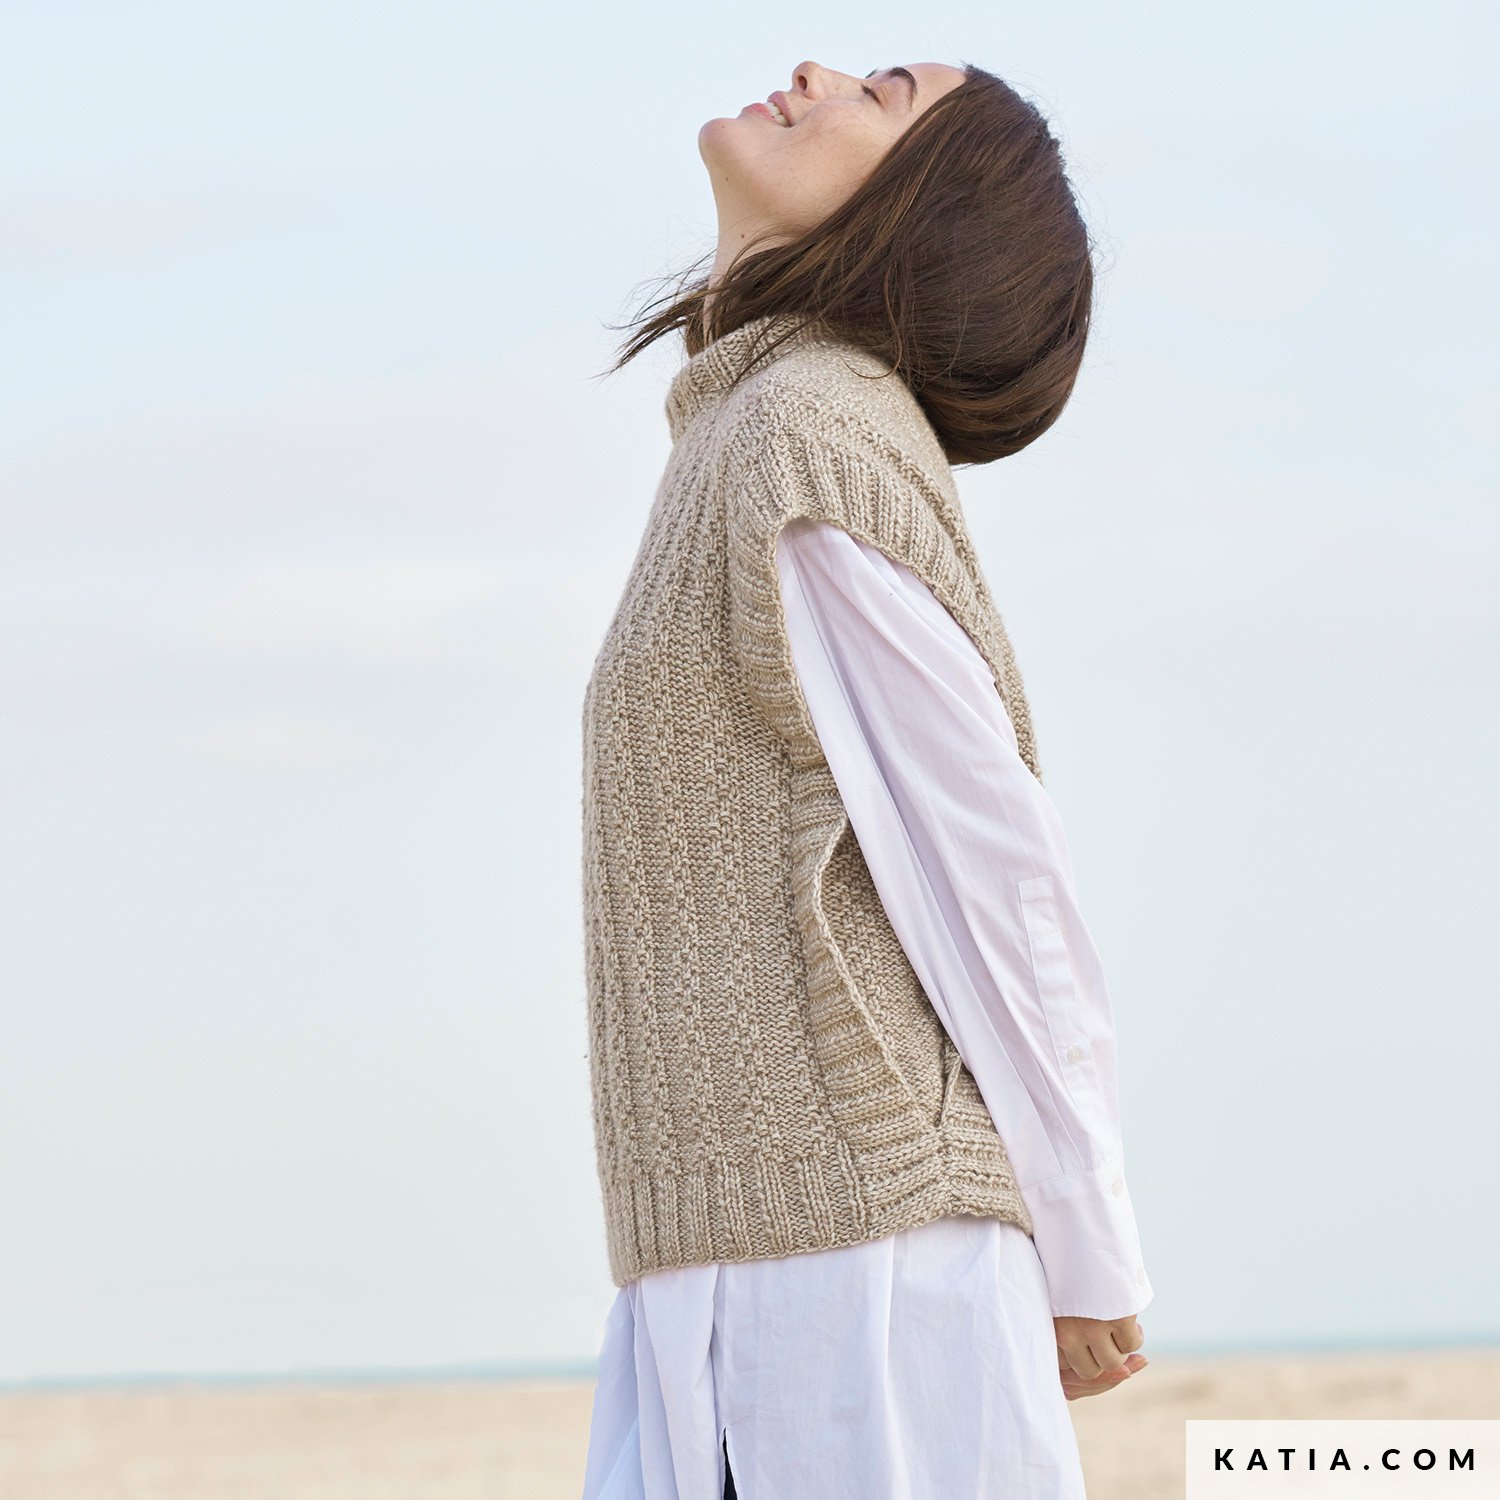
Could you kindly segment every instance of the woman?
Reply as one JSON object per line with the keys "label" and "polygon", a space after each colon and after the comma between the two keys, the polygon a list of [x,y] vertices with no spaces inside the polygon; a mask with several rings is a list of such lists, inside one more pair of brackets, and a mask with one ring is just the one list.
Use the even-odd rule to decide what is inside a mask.
{"label": "woman", "polygon": [[703,127],[699,141],[718,205],[719,237],[711,275],[641,327],[619,364],[668,331],[684,329],[690,356],[666,394],[672,452],[584,697],[583,908],[595,1141],[616,1299],[605,1331],[585,1481],[586,1500],[964,1495],[1036,1500],[1084,1495],[1067,1400],[1108,1390],[1145,1365],[1136,1315],[1151,1298],[1124,1178],[1112,1012],[1097,954],[1077,911],[1066,839],[1044,790],[1021,676],[967,532],[951,468],[1017,453],[1053,424],[1070,395],[1083,352],[1093,283],[1088,245],[1052,136],[1035,109],[982,69],[927,63],[854,77],[804,62],[788,90]]}

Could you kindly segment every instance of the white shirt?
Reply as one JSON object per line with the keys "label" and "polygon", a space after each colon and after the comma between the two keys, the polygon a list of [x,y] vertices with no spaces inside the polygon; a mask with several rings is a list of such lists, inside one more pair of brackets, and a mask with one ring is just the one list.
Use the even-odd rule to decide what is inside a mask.
{"label": "white shirt", "polygon": [[823,1500],[959,1494],[1021,1500],[1082,1500],[1084,1482],[1059,1374],[1051,1318],[1069,1314],[1113,1320],[1144,1309],[1151,1297],[1124,1172],[1112,1007],[1098,955],[1077,909],[1069,849],[1054,804],[1019,756],[1013,728],[988,667],[969,636],[911,571],[839,527],[802,518],[782,528],[777,553],[786,623],[798,679],[821,745],[892,927],[995,1120],[1033,1220],[1034,1239],[1002,1220],[954,1216],[864,1244],[770,1259],[651,1272],[619,1291],[604,1328],[583,1500],[718,1500],[725,1439],[742,1500],[816,1494]]}

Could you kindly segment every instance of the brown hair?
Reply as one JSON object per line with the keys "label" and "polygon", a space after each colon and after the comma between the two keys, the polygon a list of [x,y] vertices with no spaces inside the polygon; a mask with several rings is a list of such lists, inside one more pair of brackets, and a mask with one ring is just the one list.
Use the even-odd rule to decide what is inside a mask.
{"label": "brown hair", "polygon": [[999,78],[973,65],[964,65],[965,79],[921,114],[850,197],[817,224],[788,242],[766,249],[750,243],[710,290],[706,275],[683,292],[691,266],[661,311],[634,320],[634,332],[608,373],[618,370],[658,338],[681,327],[689,354],[761,315],[791,313],[796,326],[813,321],[882,358],[907,382],[928,416],[952,464],[981,464],[1021,451],[1054,424],[1072,393],[1084,351],[1091,316],[1094,277],[1090,240],[1062,162],[1060,146],[1039,110]]}

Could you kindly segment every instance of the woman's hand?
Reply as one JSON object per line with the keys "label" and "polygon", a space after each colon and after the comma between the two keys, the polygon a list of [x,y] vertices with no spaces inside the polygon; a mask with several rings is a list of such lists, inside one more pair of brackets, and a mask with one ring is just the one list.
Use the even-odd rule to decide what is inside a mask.
{"label": "woman's hand", "polygon": [[1059,1361],[1059,1371],[1066,1398],[1072,1400],[1109,1391],[1148,1364],[1148,1359],[1136,1352],[1143,1344],[1143,1333],[1135,1316],[1106,1320],[1067,1316],[1053,1318]]}

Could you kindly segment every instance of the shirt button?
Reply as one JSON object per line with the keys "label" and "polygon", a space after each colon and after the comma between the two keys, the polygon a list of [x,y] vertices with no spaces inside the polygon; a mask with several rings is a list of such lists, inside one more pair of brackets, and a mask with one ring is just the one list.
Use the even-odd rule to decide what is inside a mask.
{"label": "shirt button", "polygon": [[1123,1180],[1118,1177],[1113,1180],[1111,1187],[1111,1191],[1117,1197],[1122,1195],[1124,1188]]}
{"label": "shirt button", "polygon": [[1081,1049],[1076,1046],[1070,1046],[1067,1051],[1066,1056],[1067,1060],[1071,1062],[1078,1062],[1083,1056]]}

